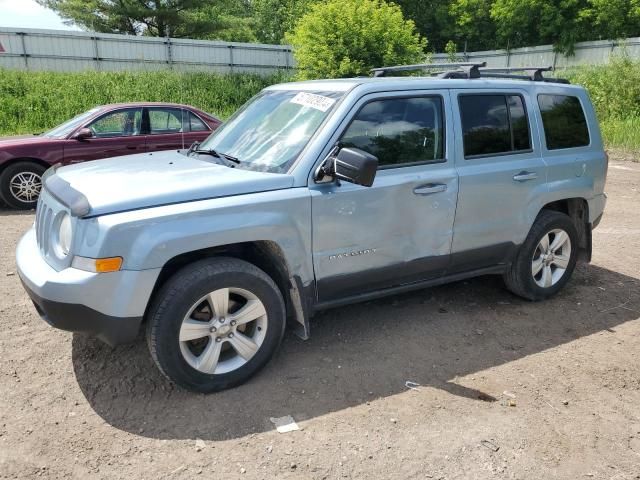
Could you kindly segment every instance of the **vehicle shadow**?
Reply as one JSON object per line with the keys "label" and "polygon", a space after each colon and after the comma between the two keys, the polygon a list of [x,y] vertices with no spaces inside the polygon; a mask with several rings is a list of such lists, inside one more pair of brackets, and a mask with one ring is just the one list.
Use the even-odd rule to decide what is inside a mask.
{"label": "vehicle shadow", "polygon": [[142,337],[134,344],[112,349],[98,341],[79,335],[73,337],[73,365],[79,385],[91,406],[106,422],[122,430],[159,439],[229,439],[274,429],[268,418],[291,414],[299,421],[358,405],[377,397],[386,397],[406,391],[405,381],[409,380],[479,401],[493,401],[491,394],[466,388],[455,383],[455,378],[501,365],[616,326],[640,316],[640,280],[598,267],[585,265],[579,267],[569,285],[554,299],[539,303],[524,302],[505,291],[499,277],[484,277],[324,312],[313,319],[311,340],[305,343],[288,334],[279,353],[260,374],[243,386],[213,395],[192,394],[176,388],[163,378],[151,361]]}

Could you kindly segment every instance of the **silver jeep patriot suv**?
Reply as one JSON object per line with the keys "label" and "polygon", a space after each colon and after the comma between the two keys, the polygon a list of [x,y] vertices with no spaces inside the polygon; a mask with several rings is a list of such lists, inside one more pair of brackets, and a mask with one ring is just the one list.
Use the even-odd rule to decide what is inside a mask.
{"label": "silver jeep patriot suv", "polygon": [[[202,392],[221,390],[244,382],[266,364],[279,345],[287,324],[303,338],[309,337],[309,317],[322,309],[484,274],[501,274],[508,289],[527,300],[542,300],[555,294],[568,282],[578,259],[590,261],[592,232],[604,212],[607,160],[594,110],[585,89],[558,79],[544,78],[541,69],[489,69],[477,64],[376,68],[374,77],[281,84],[265,88],[205,141],[185,151],[155,152],[51,169],[45,175],[34,224],[17,245],[19,275],[38,312],[50,324],[61,329],[92,334],[112,345],[135,339],[143,323],[151,355],[161,372],[180,387]],[[438,70],[422,77],[391,75],[408,68]]]}

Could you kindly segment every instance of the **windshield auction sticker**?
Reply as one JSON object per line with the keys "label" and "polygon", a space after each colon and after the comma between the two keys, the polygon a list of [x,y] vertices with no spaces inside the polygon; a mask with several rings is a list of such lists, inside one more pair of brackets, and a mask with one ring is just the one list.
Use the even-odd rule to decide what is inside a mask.
{"label": "windshield auction sticker", "polygon": [[301,92],[291,99],[291,103],[298,104],[307,107],[309,107],[325,112],[335,103],[335,99],[334,99],[320,95],[305,92]]}

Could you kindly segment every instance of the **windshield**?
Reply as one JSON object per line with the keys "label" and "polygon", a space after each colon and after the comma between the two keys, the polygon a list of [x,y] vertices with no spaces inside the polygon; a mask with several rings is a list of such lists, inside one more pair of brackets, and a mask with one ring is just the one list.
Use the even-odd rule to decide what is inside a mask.
{"label": "windshield", "polygon": [[96,107],[86,112],[82,113],[47,132],[42,135],[49,138],[65,138],[85,121],[100,110],[100,107]]}
{"label": "windshield", "polygon": [[343,92],[264,91],[247,103],[216,131],[199,146],[199,150],[211,150],[237,158],[240,162],[238,168],[279,173],[287,172],[302,150],[336,103]]}

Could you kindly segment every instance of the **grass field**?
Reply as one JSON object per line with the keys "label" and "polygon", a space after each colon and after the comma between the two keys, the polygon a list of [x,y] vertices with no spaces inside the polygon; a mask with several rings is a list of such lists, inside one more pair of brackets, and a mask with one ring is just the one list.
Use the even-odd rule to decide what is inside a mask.
{"label": "grass field", "polygon": [[0,135],[5,135],[42,132],[94,106],[110,103],[137,101],[159,101],[189,104],[225,119],[252,96],[268,85],[281,80],[277,77],[266,78],[254,75],[216,75],[205,73],[147,72],[136,73],[116,72],[87,72],[79,73],[27,72],[0,70]]}
{"label": "grass field", "polygon": [[[253,75],[218,75],[206,73],[148,72],[137,73],[111,72],[56,73],[50,72],[25,72],[0,70],[0,135],[32,133],[44,131],[83,111],[100,104],[131,101],[164,101],[190,104],[225,119],[249,98],[267,85],[285,80],[285,77],[261,77]],[[597,111],[607,146],[629,150],[640,150],[640,62],[621,58],[606,66],[585,67],[557,73],[588,89]]]}

